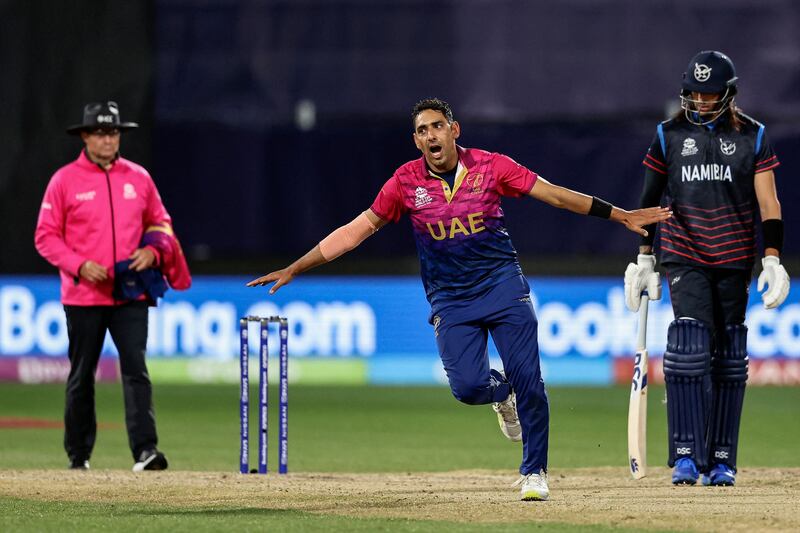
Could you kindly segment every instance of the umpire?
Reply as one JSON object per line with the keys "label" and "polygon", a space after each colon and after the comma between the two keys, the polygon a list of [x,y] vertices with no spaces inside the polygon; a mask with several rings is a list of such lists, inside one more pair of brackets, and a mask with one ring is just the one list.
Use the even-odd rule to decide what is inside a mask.
{"label": "umpire", "polygon": [[106,333],[110,333],[119,354],[128,438],[134,461],[134,471],[167,469],[167,459],[157,448],[158,441],[152,399],[152,389],[145,361],[148,321],[148,297],[115,285],[115,280],[132,279],[131,273],[144,273],[159,264],[160,252],[153,246],[139,247],[145,230],[151,225],[172,223],[149,173],[144,168],[119,156],[120,134],[137,127],[135,123],[121,121],[117,104],[109,101],[85,105],[82,122],[67,129],[68,133],[80,136],[85,146],[76,160],[59,169],[51,178],[42,201],[35,234],[35,244],[39,253],[60,271],[61,299],[65,310],[69,341],[70,372],[66,386],[64,444],[72,469],[87,470],[96,438],[96,423],[94,387],[95,373]]}
{"label": "umpire", "polygon": [[[661,123],[642,164],[646,166],[641,207],[658,205],[664,193],[675,215],[659,225],[661,263],[666,271],[675,319],[668,328],[668,343],[663,362],[667,393],[669,466],[673,468],[672,482],[677,485],[694,485],[702,472],[704,485],[735,485],[738,434],[748,372],[746,310],[753,267],[757,255],[756,226],[760,217],[764,252],[758,286],[766,309],[778,307],[789,292],[789,278],[779,258],[782,249],[784,226],[776,190],[774,169],[779,165],[763,124],[746,115],[736,106],[737,78],[732,60],[718,51],[702,51],[692,58],[682,79],[681,111],[670,120]],[[655,264],[652,236],[643,238],[637,264],[630,264],[625,274],[625,295],[628,308],[638,310],[640,295]]]}

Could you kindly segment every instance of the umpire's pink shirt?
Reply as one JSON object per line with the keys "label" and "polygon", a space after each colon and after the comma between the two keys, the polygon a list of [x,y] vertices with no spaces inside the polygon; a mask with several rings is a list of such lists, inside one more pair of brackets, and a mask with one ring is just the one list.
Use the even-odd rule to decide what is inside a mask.
{"label": "umpire's pink shirt", "polygon": [[[35,234],[35,246],[39,253],[60,270],[62,303],[68,305],[119,305],[112,296],[114,263],[126,259],[140,244],[145,228],[163,222],[171,223],[171,219],[149,174],[144,168],[123,158],[118,158],[107,172],[87,158],[83,150],[77,160],[59,169],[51,178],[42,201]],[[110,278],[104,282],[95,284],[78,277],[79,268],[88,259],[106,267]]]}

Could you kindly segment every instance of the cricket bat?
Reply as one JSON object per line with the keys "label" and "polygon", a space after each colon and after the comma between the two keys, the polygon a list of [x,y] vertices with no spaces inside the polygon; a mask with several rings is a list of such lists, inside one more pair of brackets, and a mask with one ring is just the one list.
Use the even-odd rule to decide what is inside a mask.
{"label": "cricket bat", "polygon": [[634,479],[640,479],[646,476],[647,471],[646,452],[647,393],[648,352],[646,346],[646,336],[649,296],[645,291],[641,296],[638,321],[637,349],[635,357],[629,404],[628,421],[628,444],[629,466],[631,474]]}

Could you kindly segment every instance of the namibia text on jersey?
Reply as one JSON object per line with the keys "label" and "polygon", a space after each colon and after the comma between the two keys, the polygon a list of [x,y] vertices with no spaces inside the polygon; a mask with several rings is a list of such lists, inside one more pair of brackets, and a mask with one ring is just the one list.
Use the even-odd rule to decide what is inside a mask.
{"label": "namibia text on jersey", "polygon": [[681,168],[681,177],[683,182],[690,181],[727,181],[732,182],[731,170],[729,165],[709,164],[703,164],[701,165],[683,165]]}

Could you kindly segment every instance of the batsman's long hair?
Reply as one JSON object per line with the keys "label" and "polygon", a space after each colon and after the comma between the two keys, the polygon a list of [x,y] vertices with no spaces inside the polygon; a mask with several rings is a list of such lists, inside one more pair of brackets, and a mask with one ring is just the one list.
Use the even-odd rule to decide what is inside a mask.
{"label": "batsman's long hair", "polygon": [[[727,108],[715,122],[724,130],[729,131],[735,131],[740,132],[744,123],[740,117],[743,112],[737,105],[734,99],[731,99],[727,104]],[[671,117],[674,123],[683,122],[689,122],[686,116],[686,112],[682,107]]]}

